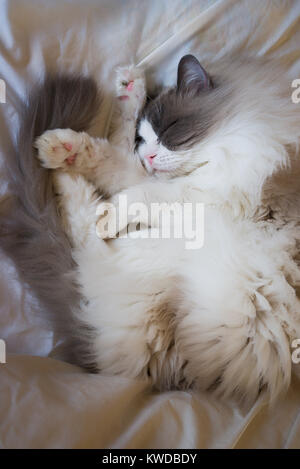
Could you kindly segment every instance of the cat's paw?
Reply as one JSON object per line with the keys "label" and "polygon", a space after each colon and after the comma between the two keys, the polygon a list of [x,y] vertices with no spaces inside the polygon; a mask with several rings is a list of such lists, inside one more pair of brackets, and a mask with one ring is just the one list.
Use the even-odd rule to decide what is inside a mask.
{"label": "cat's paw", "polygon": [[121,67],[117,68],[116,73],[116,92],[118,100],[122,103],[123,109],[134,112],[134,113],[138,113],[143,106],[146,100],[146,91],[145,76],[143,70],[137,67],[130,65],[131,66]]}
{"label": "cat's paw", "polygon": [[57,129],[44,132],[35,142],[34,146],[38,151],[38,157],[41,163],[45,168],[54,169],[61,168],[66,169],[74,165],[82,148],[83,142],[83,134],[74,131],[70,129]]}

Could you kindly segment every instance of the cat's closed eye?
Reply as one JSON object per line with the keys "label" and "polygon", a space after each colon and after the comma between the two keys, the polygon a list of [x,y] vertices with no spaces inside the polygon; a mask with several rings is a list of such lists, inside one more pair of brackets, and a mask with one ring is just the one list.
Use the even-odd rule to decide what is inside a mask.
{"label": "cat's closed eye", "polygon": [[135,139],[135,148],[136,150],[139,146],[140,145],[143,143],[145,143],[145,142],[144,138],[137,133],[136,132]]}

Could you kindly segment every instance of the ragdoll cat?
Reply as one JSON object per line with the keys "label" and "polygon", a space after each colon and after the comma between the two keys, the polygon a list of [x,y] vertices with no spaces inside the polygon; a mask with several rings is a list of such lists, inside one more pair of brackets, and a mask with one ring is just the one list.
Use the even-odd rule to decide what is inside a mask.
{"label": "ragdoll cat", "polygon": [[[159,389],[192,387],[252,400],[263,390],[271,400],[288,387],[291,377],[291,340],[300,337],[300,303],[295,292],[300,280],[297,258],[299,244],[298,183],[289,172],[289,165],[297,165],[297,147],[299,143],[299,109],[291,102],[288,82],[282,78],[280,69],[260,61],[232,60],[212,64],[209,76],[194,56],[185,56],[180,60],[176,87],[165,90],[145,106],[145,86],[142,72],[132,67],[119,70],[117,75],[118,115],[117,130],[110,141],[91,138],[88,134],[62,129],[46,132],[36,142],[42,166],[54,169],[66,229],[73,246],[73,257],[77,265],[77,281],[84,299],[79,315],[82,322],[92,328],[92,354],[100,372],[148,379]],[[205,203],[204,246],[200,249],[186,250],[184,239],[113,238],[126,227],[127,221],[108,236],[104,226],[116,215],[110,204],[121,212],[120,195],[127,195],[128,206],[141,201],[148,207],[157,202]],[[144,227],[141,232],[159,227],[159,218],[150,221],[138,212],[132,220]],[[275,180],[282,173],[289,181],[287,190]],[[99,199],[94,189],[100,189],[110,200]],[[137,149],[134,153],[137,117]]]}

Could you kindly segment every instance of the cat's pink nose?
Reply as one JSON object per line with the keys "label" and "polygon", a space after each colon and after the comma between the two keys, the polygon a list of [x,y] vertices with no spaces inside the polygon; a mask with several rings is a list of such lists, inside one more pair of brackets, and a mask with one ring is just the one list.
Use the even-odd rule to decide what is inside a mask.
{"label": "cat's pink nose", "polygon": [[151,154],[153,155],[147,155],[146,158],[151,166],[153,163],[154,158],[158,155],[155,154]]}

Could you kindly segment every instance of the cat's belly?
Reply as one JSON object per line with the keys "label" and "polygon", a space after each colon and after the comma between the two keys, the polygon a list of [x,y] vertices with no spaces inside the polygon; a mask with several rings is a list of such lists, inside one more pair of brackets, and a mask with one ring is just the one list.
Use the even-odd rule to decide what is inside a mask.
{"label": "cat's belly", "polygon": [[[185,249],[185,240],[163,239],[117,239],[106,242],[99,239],[92,252],[83,251],[79,253],[79,280],[84,295],[89,301],[81,311],[82,319],[95,329],[93,351],[100,369],[104,372],[148,379],[159,388],[195,386],[205,389],[216,387],[223,393],[234,393],[233,374],[241,390],[246,390],[249,396],[256,394],[262,385],[269,387],[274,393],[289,380],[290,367],[288,338],[300,333],[299,303],[290,284],[292,274],[296,283],[300,279],[292,259],[294,247],[294,233],[292,227],[279,231],[269,224],[257,225],[249,221],[234,221],[216,210],[207,208],[205,216],[203,248],[192,250]],[[262,360],[257,363],[256,354],[261,354]],[[286,365],[283,372],[280,363],[284,360]],[[250,369],[245,368],[247,362]]]}

